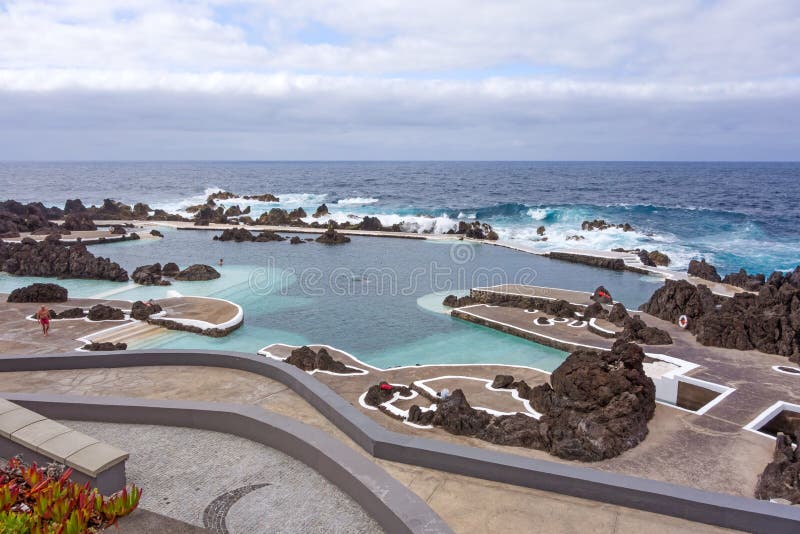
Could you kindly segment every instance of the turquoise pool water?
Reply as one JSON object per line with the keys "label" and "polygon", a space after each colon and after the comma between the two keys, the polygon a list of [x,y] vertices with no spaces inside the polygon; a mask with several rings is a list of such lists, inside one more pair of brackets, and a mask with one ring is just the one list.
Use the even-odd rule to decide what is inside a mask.
{"label": "turquoise pool water", "polygon": [[[225,338],[215,339],[189,334],[165,333],[129,348],[198,348],[254,352],[271,343],[303,344],[324,343],[344,350],[370,364],[381,367],[439,363],[508,363],[552,370],[562,362],[566,353],[452,318],[438,311],[442,295],[492,283],[517,282],[589,291],[602,284],[627,306],[639,306],[660,285],[651,278],[569,264],[489,245],[446,244],[414,240],[353,237],[351,244],[333,247],[310,243],[291,245],[287,242],[261,243],[238,243],[212,241],[213,232],[163,230],[166,238],[93,246],[93,253],[111,258],[132,272],[137,265],[173,261],[184,267],[192,263],[215,264],[220,257],[226,259],[221,278],[207,282],[178,282],[166,287],[144,287],[133,284],[78,280],[57,280],[75,297],[101,296],[129,300],[166,297],[173,291],[185,295],[210,296],[231,300],[241,305],[245,313],[245,326]],[[0,276],[0,293],[44,279]]]}

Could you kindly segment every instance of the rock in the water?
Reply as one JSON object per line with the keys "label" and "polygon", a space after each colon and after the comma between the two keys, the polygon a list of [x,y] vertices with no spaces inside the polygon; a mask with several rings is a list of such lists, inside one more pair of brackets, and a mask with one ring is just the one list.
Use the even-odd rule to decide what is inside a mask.
{"label": "rock in the water", "polygon": [[174,278],[179,281],[205,281],[220,278],[220,273],[212,267],[204,264],[195,264],[179,272]]}
{"label": "rock in the water", "polygon": [[264,230],[255,237],[254,242],[264,242],[283,241],[287,239],[274,232],[269,230]]}
{"label": "rock in the water", "polygon": [[93,221],[86,212],[81,213],[74,213],[67,214],[61,227],[66,230],[73,231],[92,231],[97,230],[97,227]]}
{"label": "rock in the water", "polygon": [[304,346],[293,350],[290,356],[283,361],[295,366],[305,371],[320,370],[328,371],[341,374],[349,374],[359,372],[355,369],[349,368],[343,363],[333,359],[325,348],[321,348],[316,352],[308,346]]}
{"label": "rock in the water", "polygon": [[141,285],[156,285],[163,286],[170,285],[170,282],[162,279],[162,268],[159,262],[154,264],[137,267],[132,274],[131,277],[134,282]]}
{"label": "rock in the water", "polygon": [[41,276],[65,278],[77,278],[119,281],[128,281],[128,273],[117,264],[105,258],[93,256],[83,244],[74,244],[67,246],[58,242],[48,241],[38,242],[29,238],[25,238],[19,243],[8,243],[0,242],[0,269],[11,274],[21,276]]}
{"label": "rock in the water", "polygon": [[317,218],[330,214],[327,205],[323,203],[316,210],[312,216],[312,217]]}
{"label": "rock in the water", "polygon": [[123,320],[125,317],[124,312],[120,309],[101,304],[97,304],[90,308],[88,315],[89,320],[96,321],[119,320]]}
{"label": "rock in the water", "polygon": [[321,236],[316,239],[317,242],[325,244],[341,244],[348,243],[352,240],[347,236],[339,233],[333,228],[329,227]]}
{"label": "rock in the water", "polygon": [[451,233],[462,234],[467,238],[485,240],[497,240],[499,237],[489,224],[483,223],[483,224],[478,221],[474,221],[470,223],[463,221],[459,221],[457,229]]}
{"label": "rock in the water", "polygon": [[235,228],[231,229],[225,229],[220,236],[213,236],[213,240],[223,241],[246,242],[250,242],[255,240],[255,236],[251,232],[244,228]]}
{"label": "rock in the water", "polygon": [[[784,433],[778,433],[772,462],[768,464],[758,479],[755,492],[756,498],[766,500],[779,498],[785,499],[793,504],[800,504],[800,448],[795,449],[792,444],[792,439]],[[795,442],[800,444],[800,428],[796,428],[795,433]]]}
{"label": "rock in the water", "polygon": [[454,295],[449,295],[444,298],[442,305],[455,308],[475,304],[474,299],[469,295],[461,297],[458,297]]}
{"label": "rock in the water", "polygon": [[613,303],[613,299],[609,291],[603,286],[598,286],[590,298],[592,300],[598,303],[603,304],[609,304]]}
{"label": "rock in the water", "polygon": [[68,293],[67,289],[56,284],[48,283],[36,283],[22,288],[14,289],[7,298],[7,302],[16,303],[36,303],[65,302],[68,298]]}
{"label": "rock in the water", "polygon": [[705,258],[699,261],[695,260],[691,260],[687,271],[689,275],[695,276],[713,282],[721,282],[722,280],[714,266],[705,262]]}
{"label": "rock in the water", "polygon": [[110,351],[127,350],[127,344],[122,342],[118,343],[106,342],[94,342],[85,345],[81,348],[84,350],[91,351]]}
{"label": "rock in the water", "polygon": [[293,236],[290,240],[290,244],[294,245],[297,244],[302,244],[305,242],[297,236]]}
{"label": "rock in the water", "polygon": [[582,222],[581,229],[585,231],[594,231],[596,230],[601,231],[614,228],[622,230],[626,232],[635,230],[629,223],[617,224],[608,223],[602,219],[596,219],[591,221],[586,220]]}
{"label": "rock in the water", "polygon": [[537,235],[542,236],[545,234],[546,230],[545,226],[539,226],[536,231]]}
{"label": "rock in the water", "polygon": [[163,238],[164,236],[159,230],[153,229],[151,230],[150,231],[150,235],[154,236],[155,237]]}
{"label": "rock in the water", "polygon": [[259,202],[269,203],[273,203],[280,202],[279,197],[268,193],[257,195],[246,195],[241,197],[248,200],[255,200]]}
{"label": "rock in the water", "polygon": [[655,251],[649,252],[648,256],[650,261],[656,266],[668,266],[671,262],[670,258],[666,254],[656,250]]}
{"label": "rock in the water", "polygon": [[131,318],[138,320],[146,320],[151,315],[163,311],[162,307],[156,303],[149,304],[141,301],[137,301],[132,304],[131,314]]}
{"label": "rock in the water", "polygon": [[162,276],[170,277],[174,277],[180,272],[180,268],[176,263],[172,262],[167,262],[162,268],[161,272]]}

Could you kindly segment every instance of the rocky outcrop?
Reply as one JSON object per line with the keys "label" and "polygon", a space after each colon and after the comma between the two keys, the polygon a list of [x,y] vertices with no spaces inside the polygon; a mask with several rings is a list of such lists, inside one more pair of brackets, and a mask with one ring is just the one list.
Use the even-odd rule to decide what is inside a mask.
{"label": "rocky outcrop", "polygon": [[641,309],[646,312],[674,323],[683,314],[689,319],[688,329],[696,335],[697,341],[704,345],[743,350],[755,349],[767,353],[787,356],[794,362],[800,361],[800,266],[793,273],[773,273],[757,294],[742,292],[730,298],[715,297],[704,285],[695,287],[685,281],[667,281]]}
{"label": "rocky outcrop", "polygon": [[456,234],[463,235],[467,238],[485,240],[495,240],[500,239],[498,235],[489,224],[483,223],[483,224],[478,221],[474,221],[470,223],[463,221],[459,221],[457,229],[448,231],[447,234]]}
{"label": "rocky outcrop", "polygon": [[[790,436],[783,433],[778,433],[774,452],[773,459],[766,467],[758,479],[755,491],[755,497],[762,500],[777,499],[784,499],[795,505],[800,504],[800,448],[795,449],[792,445],[792,440]],[[796,443],[800,443],[800,428],[796,428],[794,433]]]}
{"label": "rocky outcrop", "polygon": [[227,229],[219,236],[214,236],[213,240],[226,241],[233,241],[238,243],[243,242],[260,242],[283,241],[286,239],[285,238],[270,230],[265,230],[256,235],[243,228],[235,228],[233,229]]}
{"label": "rocky outcrop", "polygon": [[214,192],[207,196],[206,202],[210,204],[214,204],[216,200],[226,200],[238,197],[236,194],[228,191],[218,191]]}
{"label": "rocky outcrop", "polygon": [[765,284],[765,276],[762,274],[749,275],[745,269],[741,269],[738,273],[727,274],[722,280],[723,283],[731,285],[745,289],[749,291],[759,291],[761,287]]}
{"label": "rocky outcrop", "polygon": [[109,227],[109,232],[113,235],[125,235],[127,234],[127,230],[122,226],[116,225]]}
{"label": "rocky outcrop", "polygon": [[608,223],[602,219],[596,219],[591,221],[586,220],[582,222],[581,229],[585,231],[601,231],[609,229],[620,229],[626,232],[633,231],[634,229],[629,223],[617,224]]}
{"label": "rocky outcrop", "polygon": [[224,214],[224,209],[221,207],[214,208],[208,205],[204,205],[197,210],[194,216],[195,226],[207,226],[210,224],[224,224],[228,222],[227,218]]}
{"label": "rocky outcrop", "polygon": [[670,258],[665,254],[657,250],[649,252],[645,249],[640,249],[635,251],[641,261],[644,265],[652,267],[661,266],[668,266],[671,262]]}
{"label": "rocky outcrop", "polygon": [[594,256],[582,254],[577,254],[554,251],[547,254],[548,257],[555,259],[576,263],[586,264],[592,266],[604,268],[619,271],[625,270],[626,268],[623,258],[609,258],[598,256]]}
{"label": "rocky outcrop", "polygon": [[156,263],[151,265],[138,266],[131,275],[131,279],[136,283],[142,285],[150,285],[165,286],[170,285],[170,282],[162,279],[162,268],[160,263]]}
{"label": "rocky outcrop", "polygon": [[66,302],[68,298],[68,290],[65,288],[56,284],[48,283],[34,283],[34,284],[21,288],[14,289],[7,298],[7,302],[14,303],[38,303],[61,302]]}
{"label": "rocky outcrop", "polygon": [[50,315],[52,319],[71,319],[82,318],[86,316],[86,312],[82,308],[74,307],[65,310],[61,312],[55,312],[52,310],[50,310]]}
{"label": "rocky outcrop", "polygon": [[545,234],[546,230],[545,226],[539,226],[536,231],[536,232],[538,236],[542,236]]}
{"label": "rocky outcrop", "polygon": [[543,384],[531,389],[524,381],[514,382],[512,377],[499,375],[492,385],[503,388],[516,387],[520,397],[529,399],[536,410],[544,415],[538,420],[525,415],[496,416],[471,407],[460,389],[438,403],[435,411],[425,411],[415,404],[409,411],[408,421],[419,424],[432,424],[453,434],[471,436],[497,444],[521,446],[545,450],[561,458],[584,461],[597,461],[614,457],[640,443],[648,435],[647,423],[655,411],[655,386],[643,371],[644,352],[637,345],[617,342],[610,352],[584,350],[573,352],[552,374],[550,384]]}
{"label": "rocky outcrop", "polygon": [[627,310],[623,304],[618,302],[614,304],[611,308],[607,317],[608,321],[617,325],[622,326],[630,317]]}
{"label": "rocky outcrop", "polygon": [[71,231],[92,231],[97,230],[97,227],[93,221],[86,212],[81,213],[71,213],[66,215],[61,227],[63,229]]}
{"label": "rocky outcrop", "polygon": [[309,226],[300,219],[306,216],[305,212],[301,210],[294,210],[290,212],[280,208],[272,208],[271,210],[262,214],[256,219],[255,224],[273,226]]}
{"label": "rocky outcrop", "polygon": [[121,342],[117,343],[109,342],[94,342],[81,346],[82,350],[91,351],[110,351],[127,350],[127,344]]}
{"label": "rocky outcrop", "polygon": [[92,321],[124,320],[125,316],[124,312],[120,309],[101,304],[98,304],[91,307],[88,314],[88,319]]}
{"label": "rocky outcrop", "polygon": [[321,236],[316,239],[316,242],[326,244],[331,244],[331,245],[348,243],[352,240],[347,236],[339,233],[330,226]]}
{"label": "rocky outcrop", "polygon": [[169,277],[174,277],[180,272],[180,268],[177,264],[172,262],[167,262],[162,268],[161,272],[162,276]]}
{"label": "rocky outcrop", "polygon": [[152,215],[147,216],[147,220],[156,221],[183,221],[185,222],[190,220],[178,214],[172,214],[165,211],[161,209],[155,209]]}
{"label": "rocky outcrop", "polygon": [[116,263],[101,257],[96,257],[82,244],[73,244],[69,246],[60,243],[47,240],[40,242],[27,238],[18,243],[0,243],[0,269],[13,275],[24,276],[44,276],[49,277],[95,279],[124,282],[128,280],[128,273]]}
{"label": "rocky outcrop", "polygon": [[62,211],[57,208],[46,208],[42,203],[36,202],[37,203],[22,204],[14,200],[0,201],[0,234],[5,234],[9,235],[35,231],[44,228],[56,228],[57,224],[50,222],[49,219],[60,218]]}
{"label": "rocky outcrop", "polygon": [[267,202],[271,203],[280,202],[280,198],[272,194],[266,193],[265,194],[255,195],[246,195],[241,198],[249,200],[254,200],[260,202]]}
{"label": "rocky outcrop", "polygon": [[367,405],[378,407],[383,403],[392,399],[395,393],[399,393],[402,397],[407,397],[411,395],[411,389],[406,386],[394,386],[382,380],[379,384],[371,386],[368,390],[364,400]]}
{"label": "rocky outcrop", "polygon": [[156,237],[163,238],[164,236],[161,232],[155,229],[153,229],[149,231],[150,235]]}
{"label": "rocky outcrop", "polygon": [[583,319],[588,320],[594,318],[598,318],[603,319],[607,318],[609,312],[605,310],[605,309],[600,303],[596,301],[584,309],[583,314]]}
{"label": "rocky outcrop", "polygon": [[456,308],[471,305],[476,303],[472,297],[468,295],[466,296],[458,297],[455,295],[449,294],[451,295],[446,296],[442,303],[444,306]]}
{"label": "rocky outcrop", "polygon": [[297,244],[303,244],[304,242],[302,239],[297,236],[292,236],[290,240],[290,244],[294,245]]}
{"label": "rocky outcrop", "polygon": [[658,328],[648,326],[641,318],[628,316],[624,321],[624,330],[619,334],[618,339],[624,342],[639,343],[647,345],[665,345],[672,344],[672,339],[668,332]]}
{"label": "rocky outcrop", "polygon": [[598,286],[589,299],[601,304],[613,304],[613,299],[610,292],[603,286]]}
{"label": "rocky outcrop", "polygon": [[205,281],[220,278],[220,273],[210,266],[202,264],[195,264],[181,271],[176,275],[174,276],[175,280],[184,281]]}
{"label": "rocky outcrop", "polygon": [[350,374],[359,372],[358,370],[348,367],[343,363],[333,359],[324,347],[321,348],[316,352],[308,346],[304,346],[293,350],[290,356],[284,360],[288,364],[293,365],[304,371],[322,370],[340,374]]}
{"label": "rocky outcrop", "polygon": [[242,210],[241,209],[238,205],[234,205],[229,207],[224,211],[224,215],[227,219],[227,217],[237,217],[243,214]]}
{"label": "rocky outcrop", "polygon": [[131,313],[131,318],[138,320],[147,320],[152,315],[163,311],[162,307],[156,303],[149,304],[141,301],[136,301],[132,304]]}
{"label": "rocky outcrop", "polygon": [[327,205],[323,203],[316,210],[312,216],[312,217],[317,218],[330,214]]}
{"label": "rocky outcrop", "polygon": [[705,258],[699,261],[695,260],[691,260],[687,271],[689,275],[694,276],[713,282],[721,282],[722,280],[714,266],[705,262]]}

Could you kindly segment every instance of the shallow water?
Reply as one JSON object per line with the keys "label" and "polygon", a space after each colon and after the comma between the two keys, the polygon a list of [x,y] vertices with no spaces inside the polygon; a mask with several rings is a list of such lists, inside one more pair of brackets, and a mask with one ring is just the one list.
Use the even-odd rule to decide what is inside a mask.
{"label": "shallow water", "polygon": [[[566,356],[562,352],[449,317],[436,309],[444,294],[477,286],[514,282],[590,291],[603,284],[616,298],[632,308],[647,300],[660,283],[649,277],[561,262],[489,245],[447,244],[416,240],[356,237],[346,246],[329,246],[313,243],[290,245],[288,241],[268,243],[240,243],[212,241],[213,232],[164,230],[164,240],[146,240],[91,246],[93,253],[114,259],[131,272],[136,266],[149,263],[175,261],[183,268],[192,263],[216,264],[216,259],[225,258],[221,279],[205,282],[176,282],[167,287],[147,287],[109,282],[74,280],[57,281],[75,297],[103,296],[131,300],[163,297],[174,291],[184,295],[214,296],[239,303],[245,311],[245,325],[223,340],[188,334],[166,333],[130,348],[200,348],[254,352],[271,343],[305,344],[322,343],[338,347],[373,365],[384,367],[430,363],[466,363],[489,362],[527,365],[552,371]],[[43,279],[1,276],[0,293]]]}

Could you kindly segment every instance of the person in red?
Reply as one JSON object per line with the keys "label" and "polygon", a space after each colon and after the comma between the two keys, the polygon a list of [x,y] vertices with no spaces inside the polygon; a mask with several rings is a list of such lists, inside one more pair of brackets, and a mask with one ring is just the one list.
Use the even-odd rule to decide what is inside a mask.
{"label": "person in red", "polygon": [[43,335],[47,337],[50,326],[50,313],[46,306],[42,305],[36,314],[36,318],[37,318],[42,327]]}

